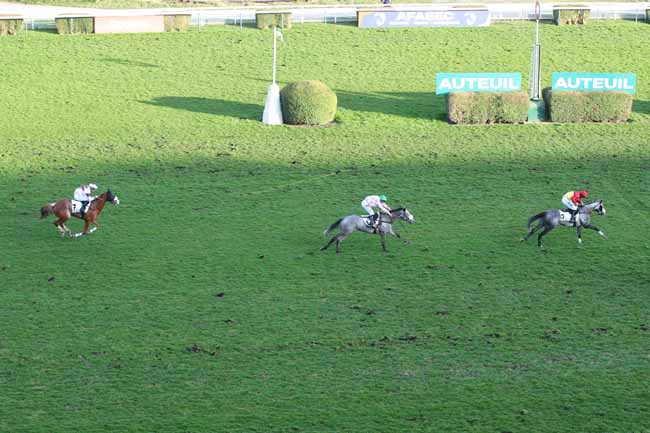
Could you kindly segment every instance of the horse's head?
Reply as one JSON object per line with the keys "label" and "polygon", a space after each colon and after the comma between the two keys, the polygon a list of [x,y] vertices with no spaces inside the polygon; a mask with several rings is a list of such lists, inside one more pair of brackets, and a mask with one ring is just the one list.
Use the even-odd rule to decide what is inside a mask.
{"label": "horse's head", "polygon": [[105,193],[106,195],[106,201],[110,202],[113,204],[118,205],[120,202],[118,197],[112,193],[110,189],[107,189],[109,190]]}
{"label": "horse's head", "polygon": [[399,217],[404,220],[410,224],[414,223],[414,216],[405,208],[401,208],[400,211]]}
{"label": "horse's head", "polygon": [[597,212],[600,215],[605,216],[606,214],[606,210],[602,202],[604,201],[602,200],[597,200],[599,201],[595,202],[597,204],[593,211]]}

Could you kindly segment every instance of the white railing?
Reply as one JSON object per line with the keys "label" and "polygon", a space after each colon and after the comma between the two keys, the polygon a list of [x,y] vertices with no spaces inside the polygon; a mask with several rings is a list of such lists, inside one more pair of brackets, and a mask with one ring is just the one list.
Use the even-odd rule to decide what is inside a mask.
{"label": "white railing", "polygon": [[[255,12],[276,10],[291,11],[293,15],[293,23],[298,24],[314,22],[335,23],[356,21],[356,13],[358,9],[378,8],[382,6],[377,4],[369,5],[293,6],[269,6],[245,7],[229,9],[223,8],[214,8],[147,10],[148,13],[174,12],[191,13],[191,24],[200,28],[209,25],[234,25],[241,26],[255,22]],[[590,6],[590,19],[603,20],[626,20],[645,21],[645,10],[650,8],[650,3],[580,3]],[[519,4],[486,4],[490,13],[492,22],[507,21],[530,21],[535,19],[534,3],[528,4]],[[25,15],[25,26],[29,29],[55,29],[55,16],[45,17],[41,11],[39,16],[31,17]],[[449,8],[450,4],[439,4],[435,0],[430,4],[393,4],[393,8],[425,10],[440,10]],[[542,6],[541,15],[541,20],[553,20],[553,4],[546,4]],[[114,11],[102,11],[102,13],[114,13]],[[457,2],[454,6],[460,6]],[[127,11],[119,11],[123,14]]]}

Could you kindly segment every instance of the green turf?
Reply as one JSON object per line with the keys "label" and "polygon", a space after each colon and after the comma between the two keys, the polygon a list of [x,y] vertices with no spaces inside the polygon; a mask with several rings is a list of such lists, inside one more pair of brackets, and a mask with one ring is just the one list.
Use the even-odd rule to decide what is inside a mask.
{"label": "green turf", "polygon": [[[639,85],[631,121],[623,125],[519,125],[472,127],[448,125],[444,120],[444,100],[433,95],[435,72],[522,71],[526,79],[535,28],[529,23],[465,29],[360,30],[352,26],[296,25],[279,51],[280,84],[305,79],[323,80],[339,97],[338,125],[326,128],[266,127],[259,122],[271,73],[271,33],[248,28],[218,27],[178,34],[64,36],[35,32],[0,40],[4,60],[0,80],[0,224],[0,426],[2,432],[640,432],[650,431],[648,373],[650,362],[648,199],[650,191],[650,65],[647,61],[647,25],[624,22],[595,22],[583,27],[542,25],[544,86],[552,71],[635,72]],[[343,215],[361,212],[359,202],[368,193],[387,193],[390,204],[409,206],[417,224],[395,226],[411,245],[388,241],[389,253],[382,255],[377,238],[357,233],[343,243],[343,254],[319,252],[325,227]],[[590,231],[579,248],[571,230],[559,230],[546,237],[546,251],[519,242],[528,215],[556,206],[565,190],[584,187],[605,202],[609,215],[594,220],[611,238],[605,241]],[[51,220],[39,221],[38,210],[45,202],[68,195],[83,181],[113,189],[123,203],[104,209],[101,229],[87,238],[60,240]]]}

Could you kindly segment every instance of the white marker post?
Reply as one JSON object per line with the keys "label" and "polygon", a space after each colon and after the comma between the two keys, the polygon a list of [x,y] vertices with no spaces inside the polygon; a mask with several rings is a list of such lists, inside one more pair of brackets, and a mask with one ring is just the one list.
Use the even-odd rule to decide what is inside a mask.
{"label": "white marker post", "polygon": [[279,125],[283,124],[283,120],[280,99],[280,91],[279,87],[276,83],[276,73],[277,51],[277,40],[278,36],[284,43],[282,33],[274,26],[273,35],[273,68],[272,83],[268,89],[263,116],[263,123],[269,125]]}
{"label": "white marker post", "polygon": [[540,0],[536,0],[535,6],[536,26],[536,33],[535,42],[532,55],[531,64],[530,82],[529,86],[530,92],[530,100],[528,112],[528,122],[542,122],[545,118],[545,108],[541,93],[541,46],[539,42],[539,25],[541,17],[541,5]]}

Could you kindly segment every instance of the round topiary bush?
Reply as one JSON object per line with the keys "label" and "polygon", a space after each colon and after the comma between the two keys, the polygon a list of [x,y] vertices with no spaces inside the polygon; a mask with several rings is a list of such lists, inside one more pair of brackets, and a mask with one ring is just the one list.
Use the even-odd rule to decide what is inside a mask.
{"label": "round topiary bush", "polygon": [[323,125],[333,121],[337,107],[337,99],[336,94],[323,83],[316,80],[309,80],[290,83],[281,90],[280,95],[284,123],[296,125]]}

